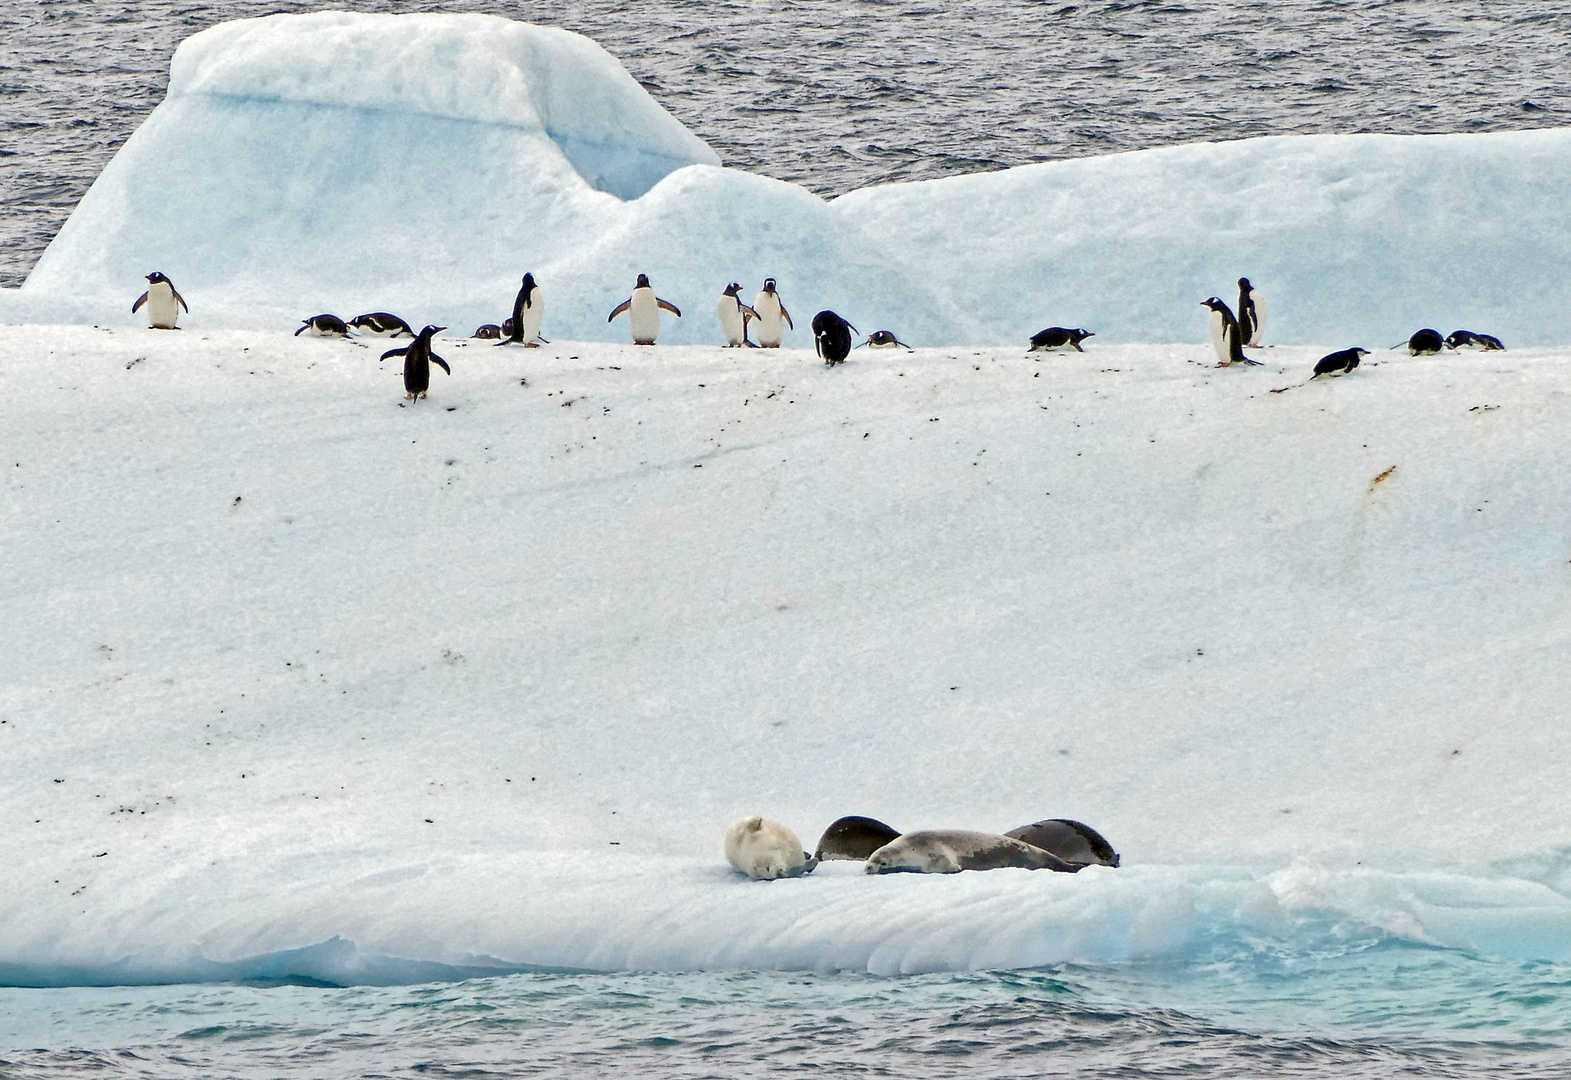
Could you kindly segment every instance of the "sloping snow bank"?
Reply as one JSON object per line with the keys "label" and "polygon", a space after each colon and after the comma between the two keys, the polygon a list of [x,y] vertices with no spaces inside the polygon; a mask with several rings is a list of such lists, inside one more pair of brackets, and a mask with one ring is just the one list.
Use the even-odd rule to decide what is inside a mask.
{"label": "sloping snow bank", "polygon": [[231,22],[193,36],[175,53],[169,96],[107,167],[20,290],[0,290],[0,320],[123,325],[150,269],[168,272],[194,307],[190,327],[286,328],[319,311],[396,310],[411,321],[470,328],[506,316],[524,270],[545,288],[547,337],[625,342],[626,325],[605,323],[641,271],[684,312],[661,339],[674,344],[719,341],[712,306],[726,283],[776,277],[799,326],[787,343],[808,346],[811,314],[832,306],[865,331],[888,326],[916,345],[1021,342],[1047,324],[1086,325],[1108,342],[1205,340],[1204,297],[1236,297],[1236,278],[1249,275],[1273,302],[1269,340],[1298,343],[1350,339],[1390,345],[1424,325],[1495,333],[1513,346],[1571,343],[1571,129],[1479,135],[1290,137],[1179,147],[854,192],[830,204],[793,185],[718,168],[718,157],[662,110],[599,46],[570,33],[476,15],[359,15],[334,12]]}
{"label": "sloping snow bank", "polygon": [[[450,342],[430,400],[401,409],[398,372],[361,345],[268,333],[0,327],[0,390],[19,406],[0,434],[6,515],[0,516],[0,823],[7,888],[0,892],[0,982],[305,976],[383,982],[513,967],[846,967],[887,972],[1242,953],[1383,936],[1514,956],[1565,958],[1571,929],[1566,647],[1571,636],[1571,530],[1560,480],[1571,468],[1571,354],[1565,350],[1419,359],[1380,354],[1352,377],[1292,388],[1326,346],[1267,350],[1267,369],[1216,371],[1204,346],[1116,346],[1034,360],[1013,349],[866,353],[831,371],[804,354],[574,344],[529,351]],[[809,843],[834,816],[866,812],[900,827],[1004,828],[1052,815],[1091,821],[1125,854],[1120,871],[874,879],[834,866],[799,881],[750,884],[724,868],[719,839],[730,820],[757,811],[787,822]]]}

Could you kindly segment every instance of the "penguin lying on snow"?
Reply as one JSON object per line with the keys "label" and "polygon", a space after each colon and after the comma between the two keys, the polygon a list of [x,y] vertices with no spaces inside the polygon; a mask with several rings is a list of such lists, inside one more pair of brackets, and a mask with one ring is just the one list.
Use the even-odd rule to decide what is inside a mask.
{"label": "penguin lying on snow", "polygon": [[1348,373],[1358,367],[1362,356],[1368,354],[1368,350],[1358,347],[1354,347],[1329,354],[1319,360],[1316,365],[1310,381],[1322,375],[1332,375]]}
{"label": "penguin lying on snow", "polygon": [[884,330],[878,330],[871,333],[865,341],[856,346],[857,348],[866,347],[877,349],[883,349],[899,347],[905,348],[909,351],[914,351],[911,347],[897,338],[892,331]]}
{"label": "penguin lying on snow", "polygon": [[350,320],[348,325],[367,334],[384,337],[415,336],[413,331],[406,322],[397,316],[386,312],[374,312],[359,315]]}
{"label": "penguin lying on snow", "polygon": [[[1439,354],[1447,345],[1437,330],[1426,328],[1414,333],[1406,343],[1410,356]],[[1391,348],[1400,348],[1400,344]]]}
{"label": "penguin lying on snow", "polygon": [[856,328],[832,310],[819,311],[812,321],[812,328],[817,352],[827,366],[833,366],[844,362],[852,348],[852,344]]}
{"label": "penguin lying on snow", "polygon": [[656,342],[660,325],[660,309],[666,310],[681,318],[681,311],[666,300],[658,298],[649,282],[647,275],[640,273],[630,298],[617,305],[608,317],[608,323],[624,312],[629,312],[629,326],[634,344],[653,346]]}
{"label": "penguin lying on snow", "polygon": [[1454,350],[1465,348],[1475,348],[1487,351],[1504,351],[1505,347],[1498,338],[1485,334],[1480,334],[1466,330],[1456,330],[1445,339],[1445,344]]}
{"label": "penguin lying on snow", "polygon": [[430,376],[430,363],[436,363],[450,376],[451,370],[445,361],[431,351],[431,338],[447,328],[427,324],[409,346],[389,350],[381,356],[381,360],[400,355],[404,357],[403,375],[406,392],[405,400],[418,400],[427,396]]}
{"label": "penguin lying on snow", "polygon": [[346,338],[350,335],[349,327],[337,316],[329,314],[320,314],[304,320],[302,326],[296,330],[294,336],[298,336],[309,329],[316,336],[330,336]]}
{"label": "penguin lying on snow", "polygon": [[1066,351],[1071,348],[1079,352],[1084,352],[1080,343],[1090,336],[1095,336],[1093,332],[1082,328],[1075,329],[1060,327],[1047,327],[1030,338],[1030,351]]}
{"label": "penguin lying on snow", "polygon": [[502,338],[502,328],[496,324],[488,324],[482,325],[475,330],[472,337],[476,339],[487,340],[496,340]]}
{"label": "penguin lying on snow", "polygon": [[717,302],[717,316],[728,347],[757,347],[747,338],[748,322],[759,317],[755,309],[741,302],[739,295],[742,286],[737,281],[728,285]]}
{"label": "penguin lying on snow", "polygon": [[189,314],[189,308],[183,298],[174,288],[171,280],[161,272],[155,271],[145,276],[150,286],[133,305],[132,314],[136,313],[145,303],[148,308],[149,327],[162,329],[177,329],[178,309],[183,307]]}
{"label": "penguin lying on snow", "polygon": [[1237,363],[1259,366],[1259,362],[1245,357],[1242,351],[1242,336],[1240,327],[1230,308],[1219,297],[1211,297],[1201,303],[1211,311],[1209,319],[1211,338],[1221,368]]}

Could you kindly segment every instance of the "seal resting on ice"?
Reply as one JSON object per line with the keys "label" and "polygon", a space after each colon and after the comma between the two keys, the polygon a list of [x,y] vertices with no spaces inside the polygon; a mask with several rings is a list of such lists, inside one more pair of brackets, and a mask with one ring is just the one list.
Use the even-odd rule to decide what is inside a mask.
{"label": "seal resting on ice", "polygon": [[727,831],[725,842],[726,858],[732,867],[757,881],[799,876],[812,870],[818,862],[804,851],[795,833],[782,824],[755,815],[735,822]]}
{"label": "seal resting on ice", "polygon": [[1047,851],[1015,838],[997,834],[959,830],[927,830],[903,835],[872,853],[865,866],[865,872],[871,874],[902,872],[929,873],[954,873],[966,870],[986,870],[1010,867],[1074,872],[1080,868]]}

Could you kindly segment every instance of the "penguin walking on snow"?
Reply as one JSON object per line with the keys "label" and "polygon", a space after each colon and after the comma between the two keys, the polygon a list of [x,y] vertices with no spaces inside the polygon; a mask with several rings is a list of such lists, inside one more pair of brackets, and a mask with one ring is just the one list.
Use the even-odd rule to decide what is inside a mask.
{"label": "penguin walking on snow", "polygon": [[339,317],[329,314],[320,314],[304,320],[302,326],[296,330],[294,336],[298,336],[309,329],[315,336],[348,338],[350,332],[348,326]]}
{"label": "penguin walking on snow", "polygon": [[431,338],[447,328],[427,324],[409,346],[389,350],[382,355],[381,361],[396,356],[404,356],[403,376],[407,400],[418,400],[426,397],[429,386],[431,362],[437,364],[450,376],[451,370],[447,363],[431,350]]}
{"label": "penguin walking on snow", "polygon": [[634,345],[654,345],[659,332],[661,308],[681,318],[681,311],[666,300],[657,297],[645,274],[640,273],[631,296],[616,307],[608,317],[608,323],[624,312],[629,312],[629,325]]}
{"label": "penguin walking on snow", "polygon": [[1243,355],[1241,330],[1232,312],[1221,299],[1214,296],[1201,303],[1212,312],[1209,319],[1212,342],[1221,368],[1237,363],[1259,366],[1259,362],[1249,359]]}
{"label": "penguin walking on snow", "polygon": [[538,348],[540,330],[543,320],[544,303],[543,296],[531,272],[526,272],[522,278],[521,287],[516,297],[506,339],[497,344],[521,344],[529,348]]}
{"label": "penguin walking on snow", "polygon": [[858,332],[855,327],[832,310],[819,311],[811,322],[817,352],[827,366],[833,366],[844,362],[852,348],[853,337]]}
{"label": "penguin walking on snow", "polygon": [[143,305],[147,304],[150,328],[177,329],[178,309],[183,307],[189,313],[188,305],[174,287],[171,280],[161,272],[155,271],[145,276],[150,286],[133,305],[132,314],[136,313]]}
{"label": "penguin walking on snow", "polygon": [[364,333],[374,336],[396,338],[402,336],[415,337],[414,333],[407,323],[399,317],[387,312],[373,312],[359,315],[350,320],[348,325]]}
{"label": "penguin walking on snow", "polygon": [[1310,381],[1323,375],[1347,374],[1357,368],[1363,355],[1368,355],[1369,351],[1358,346],[1323,356],[1317,363]]}
{"label": "penguin walking on snow", "polygon": [[728,347],[757,347],[747,338],[748,322],[757,319],[759,315],[755,309],[741,302],[739,295],[742,286],[734,281],[727,286],[717,303],[717,316]]}
{"label": "penguin walking on snow", "polygon": [[780,348],[783,339],[783,325],[795,329],[789,313],[781,301],[776,286],[776,280],[771,277],[765,279],[761,290],[755,299],[753,307],[758,319],[758,346],[764,348]]}
{"label": "penguin walking on snow", "polygon": [[1267,314],[1267,304],[1263,295],[1251,285],[1249,279],[1241,277],[1238,281],[1239,291],[1239,304],[1237,318],[1239,324],[1242,347],[1261,347],[1262,336]]}

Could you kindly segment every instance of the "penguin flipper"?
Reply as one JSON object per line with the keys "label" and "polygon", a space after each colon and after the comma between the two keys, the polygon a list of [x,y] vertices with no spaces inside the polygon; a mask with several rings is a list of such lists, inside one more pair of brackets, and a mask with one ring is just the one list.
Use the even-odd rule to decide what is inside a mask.
{"label": "penguin flipper", "polygon": [[308,320],[294,332],[294,336],[299,336],[310,324]]}
{"label": "penguin flipper", "polygon": [[670,312],[677,317],[681,317],[681,313],[679,309],[669,302],[662,299],[657,298],[657,306]]}
{"label": "penguin flipper", "polygon": [[397,356],[402,356],[407,353],[409,347],[402,347],[389,350],[380,357],[381,361]]}
{"label": "penguin flipper", "polygon": [[782,303],[780,307],[781,316],[789,327],[794,330],[794,324],[788,311]]}
{"label": "penguin flipper", "polygon": [[439,366],[450,376],[451,370],[448,364],[440,357],[433,353],[430,356],[430,361]]}
{"label": "penguin flipper", "polygon": [[186,312],[189,313],[189,308],[182,296],[176,291],[172,290],[175,299]]}
{"label": "penguin flipper", "polygon": [[137,312],[142,305],[148,300],[148,293],[144,292],[134,304],[131,310],[133,314]]}
{"label": "penguin flipper", "polygon": [[758,320],[759,316],[757,312],[753,307],[746,305],[739,305],[741,311],[743,315],[745,327],[748,320]]}
{"label": "penguin flipper", "polygon": [[631,297],[616,306],[607,319],[608,323],[620,314],[630,309],[631,301]]}

